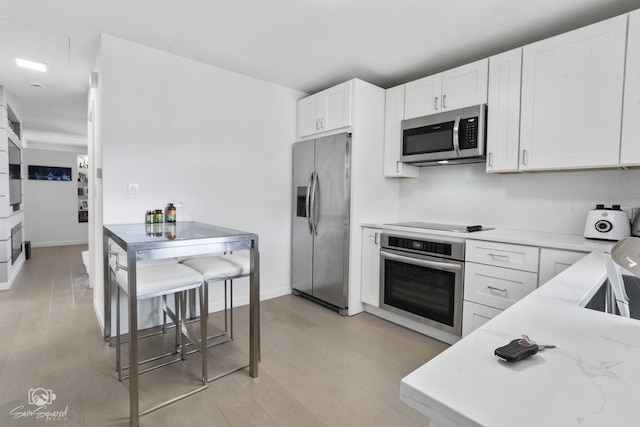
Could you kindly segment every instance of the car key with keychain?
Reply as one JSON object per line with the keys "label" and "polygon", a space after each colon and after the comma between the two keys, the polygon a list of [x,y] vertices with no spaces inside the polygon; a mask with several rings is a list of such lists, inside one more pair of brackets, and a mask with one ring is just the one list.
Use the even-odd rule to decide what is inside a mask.
{"label": "car key with keychain", "polygon": [[516,362],[527,358],[537,353],[541,350],[548,348],[555,348],[555,345],[543,345],[537,344],[526,335],[522,335],[521,338],[512,340],[509,344],[498,348],[494,351],[494,354],[508,362]]}

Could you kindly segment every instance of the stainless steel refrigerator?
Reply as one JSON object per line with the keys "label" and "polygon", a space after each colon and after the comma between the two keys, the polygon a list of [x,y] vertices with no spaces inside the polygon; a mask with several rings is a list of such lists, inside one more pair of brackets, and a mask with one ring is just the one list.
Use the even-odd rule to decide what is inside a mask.
{"label": "stainless steel refrigerator", "polygon": [[292,287],[296,295],[304,295],[333,308],[343,315],[347,315],[350,215],[350,185],[351,139],[350,134],[344,133],[336,135],[295,143],[293,147],[293,188],[292,261]]}

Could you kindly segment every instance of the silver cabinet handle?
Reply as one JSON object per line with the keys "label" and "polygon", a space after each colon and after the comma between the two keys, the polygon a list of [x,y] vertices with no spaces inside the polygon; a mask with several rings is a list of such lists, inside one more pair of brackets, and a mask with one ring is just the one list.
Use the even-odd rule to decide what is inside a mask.
{"label": "silver cabinet handle", "polygon": [[506,294],[507,293],[507,289],[503,288],[498,288],[490,285],[486,287],[489,289],[489,290],[501,292]]}
{"label": "silver cabinet handle", "polygon": [[447,108],[446,103],[446,96],[444,93],[442,96],[442,108],[445,109]]}
{"label": "silver cabinet handle", "polygon": [[[460,158],[461,154],[459,144],[459,130],[461,117],[462,116],[458,115],[457,116],[454,123],[453,132],[453,144],[456,156]],[[444,101],[444,97],[443,95],[443,99]]]}
{"label": "silver cabinet handle", "polygon": [[492,258],[500,258],[508,260],[509,258],[509,256],[507,255],[491,253],[487,254]]}
{"label": "silver cabinet handle", "polygon": [[439,98],[437,95],[434,99],[434,109],[437,110],[438,110],[438,102]]}
{"label": "silver cabinet handle", "polygon": [[527,166],[528,162],[528,151],[525,149],[523,149],[522,152],[522,164],[525,166]]}
{"label": "silver cabinet handle", "polygon": [[491,152],[489,153],[488,154],[488,165],[489,167],[493,167],[493,153]]}

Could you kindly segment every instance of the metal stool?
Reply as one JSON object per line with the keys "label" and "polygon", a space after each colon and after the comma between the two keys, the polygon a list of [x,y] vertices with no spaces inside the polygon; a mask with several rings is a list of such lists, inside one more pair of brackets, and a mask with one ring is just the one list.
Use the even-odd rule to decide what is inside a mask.
{"label": "metal stool", "polygon": [[[249,259],[235,254],[226,254],[222,255],[217,255],[189,258],[180,260],[181,263],[197,271],[202,274],[207,285],[205,289],[205,298],[208,314],[208,290],[209,284],[216,282],[224,281],[224,298],[225,326],[224,333],[228,335],[230,339],[233,339],[233,279],[242,277],[249,276],[250,272],[250,264]],[[227,290],[229,290],[229,299],[227,296]],[[209,339],[217,337],[212,335]],[[227,324],[227,318],[229,318],[229,324]],[[229,283],[229,289],[227,284],[227,280]]]}
{"label": "metal stool", "polygon": [[[191,336],[186,327],[186,291],[194,289],[199,290],[201,304],[200,309],[202,313],[206,310],[204,294],[204,283],[203,276],[196,271],[174,260],[173,262],[147,263],[140,263],[137,267],[137,293],[136,297],[138,301],[161,296],[165,298],[165,312],[169,311],[170,316],[176,325],[176,352],[162,355],[141,361],[129,361],[129,363],[146,363],[160,359],[169,355],[178,353],[178,357],[171,360],[140,371],[139,374],[186,359],[184,336],[202,353],[202,386],[197,389],[164,402],[139,414],[143,415],[207,388],[206,327],[206,317],[201,316],[200,329],[201,338],[197,339]],[[115,276],[118,286],[116,310],[117,314],[116,329],[116,362],[119,380],[124,379],[122,375],[121,351],[120,316],[120,291],[128,292],[127,268],[116,260]],[[174,314],[166,305],[166,296],[174,293],[176,304]]]}

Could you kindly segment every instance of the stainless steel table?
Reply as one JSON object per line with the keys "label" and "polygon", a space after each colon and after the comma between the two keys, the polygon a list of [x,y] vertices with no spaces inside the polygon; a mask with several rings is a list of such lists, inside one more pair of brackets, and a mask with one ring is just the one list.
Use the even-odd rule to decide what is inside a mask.
{"label": "stainless steel table", "polygon": [[136,262],[146,260],[210,254],[232,251],[250,250],[250,341],[249,372],[252,377],[258,377],[258,363],[260,351],[259,260],[258,234],[246,232],[198,222],[179,222],[175,224],[121,224],[104,226],[103,246],[104,300],[105,308],[104,331],[105,341],[111,338],[111,278],[108,259],[108,245],[110,239],[121,247],[127,253],[128,273],[129,321],[130,344],[129,348],[130,372],[130,426],[138,426],[139,416],[138,391],[137,305],[136,290]]}

